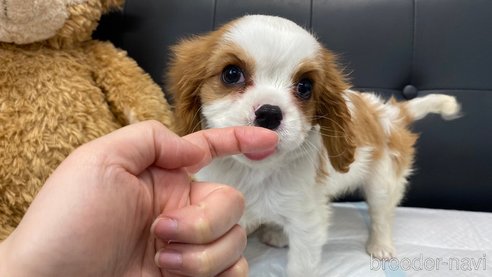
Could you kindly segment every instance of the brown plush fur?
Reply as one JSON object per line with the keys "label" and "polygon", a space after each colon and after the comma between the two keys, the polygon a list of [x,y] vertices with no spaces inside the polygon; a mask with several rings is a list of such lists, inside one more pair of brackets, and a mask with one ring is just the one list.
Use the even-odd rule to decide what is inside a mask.
{"label": "brown plush fur", "polygon": [[122,0],[89,0],[81,4],[69,7],[70,16],[55,37],[42,41],[24,45],[0,42],[0,222],[0,241],[7,237],[15,228],[38,191],[50,174],[73,149],[82,144],[132,122],[150,119],[156,119],[169,126],[173,123],[170,110],[161,90],[141,68],[122,51],[117,49],[109,43],[92,40],[91,35],[102,13],[111,8],[117,7],[122,4]]}

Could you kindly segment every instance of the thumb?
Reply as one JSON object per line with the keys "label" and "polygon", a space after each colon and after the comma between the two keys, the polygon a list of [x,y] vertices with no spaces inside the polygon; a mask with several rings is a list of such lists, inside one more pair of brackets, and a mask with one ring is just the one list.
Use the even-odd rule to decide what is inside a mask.
{"label": "thumb", "polygon": [[138,175],[147,168],[152,165],[167,169],[176,169],[191,166],[200,162],[203,158],[205,153],[201,148],[173,133],[163,125],[156,121],[146,121],[127,126],[117,130],[109,134],[90,142],[78,149],[82,154],[95,156],[100,158],[107,164],[115,164],[121,166],[133,175]]}

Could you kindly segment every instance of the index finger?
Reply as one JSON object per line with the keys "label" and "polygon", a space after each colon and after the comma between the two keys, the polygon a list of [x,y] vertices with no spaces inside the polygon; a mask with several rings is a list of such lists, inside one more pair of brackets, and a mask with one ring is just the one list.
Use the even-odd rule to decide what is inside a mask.
{"label": "index finger", "polygon": [[241,127],[233,127],[218,129],[212,129],[204,130],[182,137],[186,140],[203,149],[205,153],[202,161],[187,169],[191,172],[195,172],[211,162],[213,158],[242,153],[252,153],[273,150],[276,148],[278,141],[278,137],[276,133],[267,129],[257,127],[243,126]]}

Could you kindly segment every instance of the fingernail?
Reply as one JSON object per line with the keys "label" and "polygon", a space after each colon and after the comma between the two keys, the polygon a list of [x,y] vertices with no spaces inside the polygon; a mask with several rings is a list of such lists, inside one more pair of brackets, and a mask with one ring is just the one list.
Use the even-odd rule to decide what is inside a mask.
{"label": "fingernail", "polygon": [[182,255],[178,251],[170,249],[160,250],[156,255],[155,260],[156,265],[161,268],[170,269],[178,269],[182,267],[183,260],[182,259]]}
{"label": "fingernail", "polygon": [[178,231],[178,224],[176,220],[170,218],[162,217],[163,218],[158,218],[154,223],[151,229],[155,235],[156,236],[161,239],[166,240],[171,240],[176,239],[176,238]]}

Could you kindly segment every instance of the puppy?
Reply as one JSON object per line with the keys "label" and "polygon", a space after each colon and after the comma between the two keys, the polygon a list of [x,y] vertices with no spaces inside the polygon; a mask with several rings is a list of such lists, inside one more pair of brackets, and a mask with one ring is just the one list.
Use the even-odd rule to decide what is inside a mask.
{"label": "puppy", "polygon": [[245,195],[246,211],[240,223],[250,233],[262,225],[261,239],[268,244],[278,246],[289,246],[287,276],[316,276],[321,259],[322,247],[327,241],[329,209],[328,200],[360,186],[365,193],[371,219],[370,236],[367,243],[367,252],[377,258],[386,259],[395,255],[391,236],[393,214],[404,193],[407,178],[411,172],[417,135],[408,130],[409,123],[431,113],[438,113],[450,119],[459,113],[459,105],[453,96],[431,95],[405,102],[384,101],[374,95],[352,91],[338,68],[333,55],[319,43],[313,35],[289,20],[271,16],[253,15],[240,18],[207,35],[185,40],[173,48],[173,57],[168,76],[169,91],[174,95],[178,134],[183,135],[205,128],[217,128],[243,125],[264,127],[276,131],[279,138],[278,147],[273,151],[249,153],[214,160],[211,164],[198,173],[197,179],[233,185]]}

